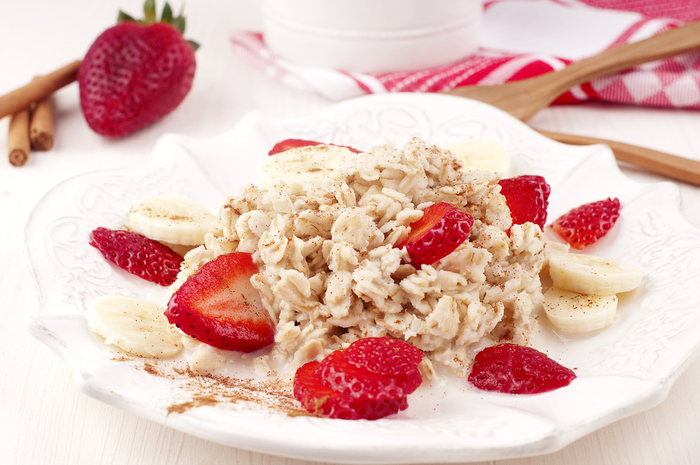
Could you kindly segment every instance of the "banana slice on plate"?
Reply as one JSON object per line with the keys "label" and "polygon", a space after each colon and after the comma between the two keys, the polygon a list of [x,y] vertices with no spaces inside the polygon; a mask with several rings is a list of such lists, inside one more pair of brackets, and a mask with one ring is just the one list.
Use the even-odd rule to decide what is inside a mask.
{"label": "banana slice on plate", "polygon": [[357,159],[357,154],[344,147],[322,144],[320,145],[299,147],[269,156],[263,162],[261,166],[261,180],[263,185],[268,187],[278,181],[282,181],[288,185],[296,195],[303,193],[303,183],[322,177],[328,177],[332,170]]}
{"label": "banana slice on plate", "polygon": [[552,288],[545,292],[543,304],[545,313],[552,324],[557,329],[568,333],[579,334],[586,333],[605,328],[613,322],[617,309],[618,299],[616,295],[601,296],[597,295],[585,295],[563,290],[556,288]]}
{"label": "banana slice on plate", "polygon": [[549,258],[549,271],[554,287],[582,294],[597,296],[603,296],[616,294],[633,290],[640,285],[643,277],[642,269],[635,265],[597,256],[572,253],[556,253]]}
{"label": "banana slice on plate", "polygon": [[130,215],[130,226],[132,230],[144,235],[150,239],[166,243],[187,246],[197,246],[203,244],[206,233],[216,226],[219,219],[200,204],[191,200],[172,196],[157,195],[145,197],[136,202],[131,208]]}
{"label": "banana slice on plate", "polygon": [[172,357],[180,352],[184,346],[181,342],[182,333],[170,325],[164,314],[165,309],[154,303],[116,295],[109,295],[95,298],[85,313],[88,324],[93,331],[103,337],[106,343],[117,347],[130,354],[143,357],[164,358]]}
{"label": "banana slice on plate", "polygon": [[442,148],[449,150],[463,163],[462,171],[475,170],[483,170],[506,175],[510,167],[510,157],[507,148],[503,145],[494,141],[482,139],[475,139],[471,140],[465,140],[444,144]]}

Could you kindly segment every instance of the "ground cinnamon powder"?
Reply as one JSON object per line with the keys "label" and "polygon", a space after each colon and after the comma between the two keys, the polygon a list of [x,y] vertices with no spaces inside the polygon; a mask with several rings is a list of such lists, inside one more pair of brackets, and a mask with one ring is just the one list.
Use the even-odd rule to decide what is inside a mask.
{"label": "ground cinnamon powder", "polygon": [[140,360],[143,364],[136,367],[156,377],[168,379],[173,382],[173,386],[185,392],[190,399],[186,401],[173,403],[167,407],[168,415],[183,413],[189,410],[203,406],[212,406],[222,404],[240,404],[249,403],[290,416],[311,416],[293,396],[293,390],[290,382],[276,379],[261,381],[250,379],[208,374],[199,374],[192,372],[185,362],[167,362],[119,356],[113,360],[136,362]]}

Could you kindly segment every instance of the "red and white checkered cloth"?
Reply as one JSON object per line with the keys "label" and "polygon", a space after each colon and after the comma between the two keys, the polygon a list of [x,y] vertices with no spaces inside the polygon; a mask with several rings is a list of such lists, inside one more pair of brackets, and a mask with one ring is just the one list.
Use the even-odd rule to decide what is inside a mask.
{"label": "red and white checkered cloth", "polygon": [[[234,47],[254,64],[286,85],[315,92],[333,100],[340,100],[364,94],[394,92],[439,92],[463,85],[490,85],[527,78],[564,67],[569,64],[621,44],[638,41],[700,17],[700,0],[487,0],[484,5],[483,38],[477,52],[460,60],[443,66],[416,71],[373,74],[314,68],[293,63],[276,56],[266,48],[262,33],[242,31],[234,33],[231,38]],[[620,103],[663,107],[700,108],[700,51],[642,65],[630,70],[601,78],[571,89],[554,103],[573,103],[591,99]]]}

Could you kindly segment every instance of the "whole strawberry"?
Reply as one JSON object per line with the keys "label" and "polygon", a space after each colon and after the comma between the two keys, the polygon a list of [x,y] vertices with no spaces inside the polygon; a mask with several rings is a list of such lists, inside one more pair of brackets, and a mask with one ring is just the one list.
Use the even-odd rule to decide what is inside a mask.
{"label": "whole strawberry", "polygon": [[189,92],[195,75],[196,63],[194,53],[197,47],[195,43],[186,41],[183,37],[185,22],[183,16],[174,17],[169,4],[165,4],[160,22],[156,18],[154,0],[147,0],[144,8],[145,20],[137,21],[121,12],[117,25],[106,30],[95,40],[82,61],[78,74],[81,105],[84,116],[90,128],[99,134],[110,137],[123,137],[160,119],[175,109]]}
{"label": "whole strawberry", "polygon": [[554,231],[567,241],[572,248],[580,250],[597,241],[608,233],[612,228],[619,217],[620,203],[617,198],[609,198],[607,199],[583,205],[573,209],[560,217],[552,225]]}

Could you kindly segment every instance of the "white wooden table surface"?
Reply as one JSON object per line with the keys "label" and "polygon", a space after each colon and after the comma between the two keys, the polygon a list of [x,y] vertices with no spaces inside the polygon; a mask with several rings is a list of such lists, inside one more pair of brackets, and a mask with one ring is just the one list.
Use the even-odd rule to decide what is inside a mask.
{"label": "white wooden table surface", "polygon": [[[72,176],[93,170],[129,166],[148,154],[161,134],[175,133],[204,138],[219,135],[237,123],[249,111],[256,110],[278,116],[299,116],[333,104],[314,95],[291,91],[253,69],[230,49],[227,35],[235,29],[260,27],[260,6],[257,0],[202,0],[187,3],[188,23],[187,37],[200,41],[197,73],[192,91],[178,110],[160,122],[123,140],[107,140],[90,131],[80,113],[77,84],[66,87],[56,94],[56,143],[53,151],[33,153],[30,162],[19,169],[0,159],[0,309],[0,464],[166,464],[170,465],[197,464],[307,465],[313,463],[239,450],[192,437],[119,410],[81,394],[75,387],[71,370],[57,355],[26,332],[28,318],[38,309],[38,301],[23,262],[21,248],[23,227],[36,203],[54,185]],[[695,360],[680,377],[660,405],[603,428],[550,455],[497,462],[510,465],[541,464],[587,465],[592,464],[700,464],[700,360]],[[0,95],[21,86],[36,75],[44,74],[83,56],[96,36],[115,21],[119,7],[132,14],[140,14],[142,0],[71,0],[65,3],[46,0],[0,1]],[[545,109],[530,122],[536,128],[619,140],[700,160],[700,112],[616,106],[595,103]],[[700,188],[681,183],[683,210],[690,222],[700,227]],[[633,178],[654,181],[662,178],[626,166],[623,170]],[[0,147],[6,147],[8,118],[0,120]],[[174,9],[179,11],[180,1],[174,1]]]}

